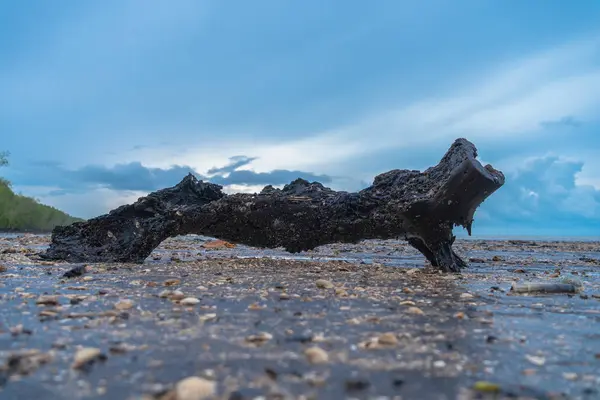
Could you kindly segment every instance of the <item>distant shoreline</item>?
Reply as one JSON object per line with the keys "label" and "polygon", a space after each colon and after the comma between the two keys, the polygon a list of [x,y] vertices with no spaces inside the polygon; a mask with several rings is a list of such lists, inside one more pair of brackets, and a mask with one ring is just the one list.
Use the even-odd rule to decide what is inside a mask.
{"label": "distant shoreline", "polygon": [[[525,235],[489,235],[485,234],[470,237],[466,235],[457,235],[457,240],[474,241],[479,241],[483,240],[492,241],[513,241],[548,242],[600,242],[600,236],[571,236]],[[36,235],[48,235],[52,233],[52,231],[42,231],[30,230],[26,231],[20,230],[14,230],[0,229],[0,236],[9,235],[35,234]]]}
{"label": "distant shoreline", "polygon": [[2,228],[1,230],[0,228],[0,234],[49,234],[53,232],[50,230],[24,230],[18,229],[20,230],[6,229]]}

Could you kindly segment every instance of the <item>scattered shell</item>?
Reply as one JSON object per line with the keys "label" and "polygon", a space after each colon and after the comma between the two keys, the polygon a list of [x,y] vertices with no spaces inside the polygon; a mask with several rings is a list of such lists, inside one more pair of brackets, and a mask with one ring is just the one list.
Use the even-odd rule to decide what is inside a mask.
{"label": "scattered shell", "polygon": [[114,306],[114,308],[121,311],[126,310],[133,308],[134,304],[135,303],[131,300],[127,299],[117,302]]}
{"label": "scattered shell", "polygon": [[181,305],[195,305],[201,302],[200,301],[200,300],[196,298],[192,297],[189,297],[182,299],[180,302]]}
{"label": "scattered shell", "polygon": [[221,240],[212,240],[214,241],[207,242],[203,244],[202,245],[203,248],[214,249],[231,248],[235,248],[236,246],[235,244]]}
{"label": "scattered shell", "polygon": [[314,346],[316,347],[311,347],[305,350],[304,353],[309,363],[314,364],[321,364],[329,362],[329,356],[327,352],[321,348]]}
{"label": "scattered shell", "polygon": [[526,355],[526,359],[531,363],[538,366],[541,366],[545,364],[545,358],[540,356]]}
{"label": "scattered shell", "polygon": [[215,394],[216,390],[216,386],[215,382],[198,377],[189,377],[180,381],[176,384],[175,391],[176,400],[201,400],[209,398]]}
{"label": "scattered shell", "polygon": [[394,346],[398,344],[398,340],[395,334],[391,332],[390,332],[380,335],[377,340],[379,344],[386,346]]}
{"label": "scattered shell", "polygon": [[318,288],[323,289],[329,289],[334,287],[333,283],[327,280],[323,279],[318,279],[315,283]]}
{"label": "scattered shell", "polygon": [[99,348],[83,348],[78,350],[75,354],[73,363],[72,368],[76,369],[80,369],[93,362],[97,360],[104,360],[106,357]]}
{"label": "scattered shell", "polygon": [[578,379],[578,375],[575,373],[569,372],[565,372],[564,374],[563,372],[563,377],[568,380],[573,381],[577,380]]}
{"label": "scattered shell", "polygon": [[170,299],[176,301],[185,299],[186,297],[184,293],[182,291],[176,290],[177,291],[173,291],[169,296]]}
{"label": "scattered shell", "polygon": [[272,339],[273,337],[270,333],[264,332],[262,332],[257,334],[246,337],[246,342],[251,343],[258,344],[262,344]]}
{"label": "scattered shell", "polygon": [[416,307],[410,307],[407,309],[407,313],[411,314],[420,315],[424,315],[424,313],[420,308]]}
{"label": "scattered shell", "polygon": [[59,297],[55,295],[40,295],[36,301],[37,306],[38,305],[50,305],[55,306],[59,304]]}
{"label": "scattered shell", "polygon": [[217,316],[217,314],[215,313],[208,313],[210,314],[201,315],[199,318],[200,322],[204,322],[212,320],[216,318]]}

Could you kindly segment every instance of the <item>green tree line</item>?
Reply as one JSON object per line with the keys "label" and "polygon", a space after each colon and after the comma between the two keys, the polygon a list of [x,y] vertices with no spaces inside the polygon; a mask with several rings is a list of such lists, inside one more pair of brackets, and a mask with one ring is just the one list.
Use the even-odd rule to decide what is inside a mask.
{"label": "green tree line", "polygon": [[[41,204],[35,199],[14,193],[11,187],[10,182],[5,179],[0,177],[0,230],[9,231],[32,231],[43,232],[50,231],[55,227],[61,225],[67,225],[80,220],[69,215],[53,207]],[[8,165],[9,152],[0,152],[0,167]]]}

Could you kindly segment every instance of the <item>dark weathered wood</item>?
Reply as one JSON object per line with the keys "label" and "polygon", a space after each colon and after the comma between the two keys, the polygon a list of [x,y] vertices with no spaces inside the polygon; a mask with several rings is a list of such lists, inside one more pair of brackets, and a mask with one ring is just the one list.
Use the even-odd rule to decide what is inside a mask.
{"label": "dark weathered wood", "polygon": [[200,234],[247,245],[271,248],[282,247],[291,252],[298,252],[329,243],[340,242],[355,243],[364,239],[404,238],[424,255],[432,264],[447,272],[455,272],[467,265],[452,250],[454,225],[462,225],[470,232],[475,209],[490,195],[504,184],[504,175],[488,165],[484,167],[476,160],[476,147],[466,139],[457,139],[439,163],[423,172],[407,170],[393,170],[377,176],[371,186],[357,193],[336,192],[318,183],[297,179],[280,190],[267,185],[259,194],[242,194],[224,195],[221,186],[197,180],[192,174],[188,175],[176,186],[154,192],[132,204],[119,207],[108,214],[64,227],[58,227],[53,231],[51,245],[42,257],[50,259],[62,259],[75,262],[142,262],[165,238],[185,234]]}

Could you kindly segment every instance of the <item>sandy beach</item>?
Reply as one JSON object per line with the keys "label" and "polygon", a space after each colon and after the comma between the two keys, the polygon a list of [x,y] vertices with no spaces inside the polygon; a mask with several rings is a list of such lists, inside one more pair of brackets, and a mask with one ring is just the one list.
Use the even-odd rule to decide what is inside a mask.
{"label": "sandy beach", "polygon": [[[3,235],[0,239],[0,395],[2,399],[291,399],[347,398],[366,399],[599,399],[600,395],[600,242],[485,240],[458,240],[454,247],[471,265],[460,274],[441,274],[428,268],[422,255],[401,241],[368,241],[355,245],[332,245],[293,255],[283,251],[231,246],[198,235],[168,239],[142,264],[72,264],[41,261],[36,255],[48,245],[49,235]],[[512,283],[557,282],[577,285],[577,293],[541,294],[517,294],[510,291]]]}

